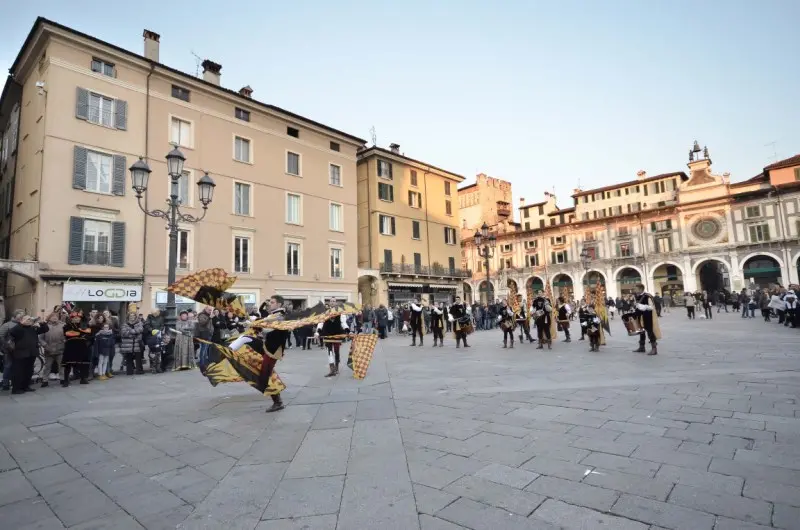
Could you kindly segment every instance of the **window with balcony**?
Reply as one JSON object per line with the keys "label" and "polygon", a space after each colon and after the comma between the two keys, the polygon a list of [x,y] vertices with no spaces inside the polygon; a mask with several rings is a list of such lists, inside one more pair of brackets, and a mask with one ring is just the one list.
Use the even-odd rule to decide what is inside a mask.
{"label": "window with balcony", "polygon": [[83,263],[94,265],[109,265],[111,253],[111,223],[87,219],[84,221],[83,238]]}
{"label": "window with balcony", "polygon": [[235,182],[234,185],[234,211],[235,215],[247,216],[251,216],[251,186],[245,183]]}
{"label": "window with balcony", "polygon": [[171,143],[182,147],[191,148],[193,144],[192,135],[192,126],[191,122],[172,116],[170,122],[170,141]]}
{"label": "window with balcony", "polygon": [[392,165],[387,161],[378,159],[377,162],[377,173],[378,177],[379,177],[391,180],[392,178]]}
{"label": "window with balcony", "polygon": [[396,233],[396,226],[395,217],[386,215],[379,214],[379,227],[381,235],[390,235],[394,236]]}
{"label": "window with balcony", "polygon": [[73,264],[101,265],[123,267],[124,263],[125,237],[125,222],[110,222],[78,217],[70,217],[69,224],[68,263]]}
{"label": "window with balcony", "polygon": [[597,259],[597,249],[594,247],[585,247],[583,250],[586,256],[589,260],[593,260]]}
{"label": "window with balcony", "polygon": [[343,249],[339,248],[330,248],[329,250],[330,254],[329,258],[330,262],[330,278],[341,279],[343,276],[343,272],[342,261]]}
{"label": "window with balcony", "polygon": [[408,190],[408,204],[413,208],[421,208],[421,193]]}
{"label": "window with balcony", "polygon": [[671,242],[672,240],[671,235],[663,235],[655,237],[655,247],[657,253],[667,253],[672,251],[672,246]]}
{"label": "window with balcony", "polygon": [[414,253],[413,255],[414,267],[414,272],[418,274],[422,273],[422,261],[421,254],[419,253]]}
{"label": "window with balcony", "polygon": [[250,262],[251,254],[251,241],[250,237],[240,236],[234,236],[234,271],[240,273],[251,273],[251,268]]}
{"label": "window with balcony", "polygon": [[630,243],[622,243],[618,244],[618,256],[621,257],[631,257],[632,255],[632,251]]}
{"label": "window with balcony", "polygon": [[251,163],[251,144],[250,140],[239,136],[235,136],[234,141],[234,159],[237,161],[247,163]]}
{"label": "window with balcony", "polygon": [[287,242],[286,247],[286,274],[292,276],[300,276],[301,272],[301,247],[300,243],[294,242]]}
{"label": "window with balcony", "polygon": [[342,187],[341,166],[334,164],[329,164],[329,184],[332,185]]}
{"label": "window with balcony", "polygon": [[444,239],[446,244],[452,245],[456,245],[456,232],[455,228],[449,227],[444,227]]}
{"label": "window with balcony", "polygon": [[378,198],[383,201],[389,202],[393,202],[393,185],[384,183],[378,183]]}
{"label": "window with balcony", "polygon": [[764,223],[765,224],[750,225],[748,228],[751,243],[752,242],[763,242],[770,241],[770,233],[768,224]]}

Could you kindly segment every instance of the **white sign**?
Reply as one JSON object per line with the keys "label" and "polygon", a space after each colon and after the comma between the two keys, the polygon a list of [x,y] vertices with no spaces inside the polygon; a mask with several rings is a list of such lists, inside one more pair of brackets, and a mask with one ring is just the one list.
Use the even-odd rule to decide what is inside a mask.
{"label": "white sign", "polygon": [[117,302],[133,302],[142,300],[142,284],[88,283],[64,283],[62,301],[73,302],[90,302],[94,301]]}
{"label": "white sign", "polygon": [[[156,294],[156,305],[163,305],[167,303],[168,292],[164,291],[157,291]],[[195,302],[188,298],[182,296],[176,295],[175,298],[175,304],[194,304]]]}

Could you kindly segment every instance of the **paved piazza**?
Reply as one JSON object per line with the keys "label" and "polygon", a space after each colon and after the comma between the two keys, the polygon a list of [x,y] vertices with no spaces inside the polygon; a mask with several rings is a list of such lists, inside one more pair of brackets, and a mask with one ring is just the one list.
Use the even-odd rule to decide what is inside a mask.
{"label": "paved piazza", "polygon": [[471,349],[407,348],[408,339],[395,336],[380,344],[367,379],[358,383],[346,368],[338,378],[325,379],[326,357],[320,350],[291,350],[278,367],[288,385],[286,410],[270,415],[263,413],[269,403],[243,384],[211,386],[196,372],[126,377],[62,389],[57,386],[19,397],[0,395],[0,527],[7,529],[131,529],[202,528],[275,530],[458,529],[659,529],[720,530],[800,527],[800,355],[798,331],[722,313],[712,320],[689,321],[677,310],[661,320],[665,335],[656,358],[636,354],[619,321],[612,322],[615,334],[600,354],[588,353],[588,342],[556,343],[552,352],[527,346],[500,350],[498,331],[473,334]]}

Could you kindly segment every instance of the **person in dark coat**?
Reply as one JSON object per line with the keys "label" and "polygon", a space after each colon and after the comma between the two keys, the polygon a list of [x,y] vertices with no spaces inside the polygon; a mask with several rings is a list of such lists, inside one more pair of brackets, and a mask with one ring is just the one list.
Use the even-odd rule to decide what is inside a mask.
{"label": "person in dark coat", "polygon": [[25,315],[17,326],[11,329],[9,333],[14,340],[14,349],[12,353],[13,360],[12,367],[12,394],[20,394],[34,391],[30,386],[35,360],[38,354],[39,344],[39,336],[47,332],[49,328],[45,322],[35,323],[32,317]]}
{"label": "person in dark coat", "polygon": [[88,384],[88,376],[91,364],[91,329],[83,320],[82,312],[74,312],[70,314],[68,323],[64,327],[65,343],[63,356],[64,374],[64,378],[61,383],[64,387],[69,386],[70,373],[73,369],[80,378],[80,384]]}
{"label": "person in dark coat", "polygon": [[385,339],[387,335],[387,330],[389,323],[389,313],[386,307],[382,303],[375,311],[375,315],[377,326],[378,334],[380,339]]}
{"label": "person in dark coat", "polygon": [[134,366],[137,373],[143,374],[143,341],[144,325],[135,313],[129,313],[127,320],[121,327],[120,332],[120,353],[124,356],[126,371],[127,375],[134,375]]}

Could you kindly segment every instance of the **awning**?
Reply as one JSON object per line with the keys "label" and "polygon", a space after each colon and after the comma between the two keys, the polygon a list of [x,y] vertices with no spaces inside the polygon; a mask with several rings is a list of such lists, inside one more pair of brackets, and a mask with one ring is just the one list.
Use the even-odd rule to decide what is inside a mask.
{"label": "awning", "polygon": [[457,290],[457,286],[455,285],[448,285],[434,284],[430,284],[429,287],[432,288],[442,289],[453,290]]}
{"label": "awning", "polygon": [[387,282],[388,287],[407,288],[422,288],[423,286],[422,284],[414,283],[403,283],[391,282]]}

